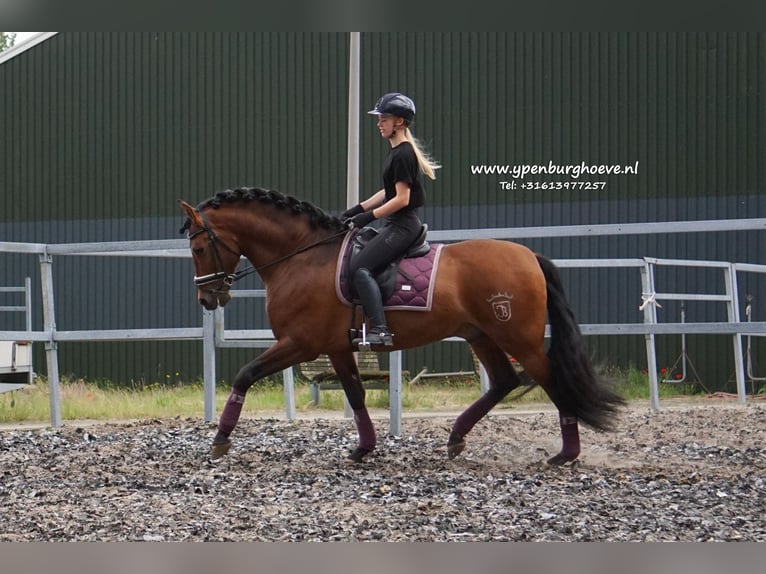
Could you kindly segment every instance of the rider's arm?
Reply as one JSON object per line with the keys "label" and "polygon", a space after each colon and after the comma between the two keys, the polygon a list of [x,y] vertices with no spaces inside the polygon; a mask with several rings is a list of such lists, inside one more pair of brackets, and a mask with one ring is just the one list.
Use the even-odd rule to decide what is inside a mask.
{"label": "rider's arm", "polygon": [[[373,209],[373,215],[379,219],[390,215],[409,205],[410,197],[410,187],[405,181],[397,181],[395,185],[396,191],[396,195],[388,201]],[[372,197],[374,198],[382,192],[378,192]],[[385,199],[385,192],[383,196]]]}
{"label": "rider's arm", "polygon": [[365,212],[372,210],[382,205],[385,201],[385,191],[383,188],[376,192],[376,193],[366,200],[360,203]]}

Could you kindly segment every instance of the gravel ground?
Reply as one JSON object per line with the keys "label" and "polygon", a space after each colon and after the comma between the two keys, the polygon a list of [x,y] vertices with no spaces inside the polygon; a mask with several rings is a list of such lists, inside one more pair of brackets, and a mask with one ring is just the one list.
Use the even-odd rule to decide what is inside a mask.
{"label": "gravel ground", "polygon": [[675,541],[766,541],[766,405],[751,402],[745,408],[726,401],[708,401],[700,405],[666,405],[656,414],[643,403],[632,405],[621,414],[618,431],[607,434],[582,429],[583,451],[578,462],[558,469],[542,462],[560,446],[556,414],[548,409],[530,413],[511,408],[496,410],[476,426],[461,457],[447,461],[445,444],[454,415],[406,416],[401,437],[385,437],[388,425],[385,411],[377,413],[378,449],[364,464],[353,464],[344,458],[357,442],[352,421],[333,415],[289,422],[280,417],[243,419],[232,437],[235,443],[227,457],[213,464],[207,457],[215,426],[192,419],[151,420],[116,424],[67,424],[59,429],[5,429],[0,431],[0,541]]}

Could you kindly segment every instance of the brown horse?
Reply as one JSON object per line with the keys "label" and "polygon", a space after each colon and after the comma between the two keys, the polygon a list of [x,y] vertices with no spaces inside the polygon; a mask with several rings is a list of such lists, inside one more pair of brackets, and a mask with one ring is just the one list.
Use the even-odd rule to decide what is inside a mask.
{"label": "brown horse", "polygon": [[[555,465],[574,460],[580,453],[578,420],[596,430],[609,430],[623,400],[595,376],[578,324],[564,294],[556,267],[551,261],[518,244],[499,240],[469,240],[442,247],[430,312],[399,310],[387,312],[388,325],[395,334],[393,347],[384,347],[386,351],[422,346],[449,337],[462,337],[470,344],[489,375],[490,389],[455,420],[447,445],[448,456],[453,459],[464,449],[465,437],[472,427],[512,390],[522,384],[507,356],[514,356],[537,385],[541,386],[558,409],[563,449],[547,462]],[[178,200],[187,217],[181,232],[187,231],[196,274],[199,302],[208,310],[229,302],[231,283],[249,271],[236,271],[242,255],[247,258],[263,280],[267,293],[266,308],[276,343],[239,370],[220,419],[211,454],[213,459],[223,456],[231,447],[230,435],[236,426],[247,390],[260,379],[300,363],[314,360],[321,352],[328,355],[342,383],[359,432],[359,444],[349,457],[358,462],[376,447],[376,435],[365,405],[365,397],[348,334],[350,311],[337,297],[334,277],[343,236],[348,232],[341,221],[310,204],[274,191],[250,188],[223,191],[195,207]],[[546,313],[551,321],[551,340],[547,353],[544,347]]]}

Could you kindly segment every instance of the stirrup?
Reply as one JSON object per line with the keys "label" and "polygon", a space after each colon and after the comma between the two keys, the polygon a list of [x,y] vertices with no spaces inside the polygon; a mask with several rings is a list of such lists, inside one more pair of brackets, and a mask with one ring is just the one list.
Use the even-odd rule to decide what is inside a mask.
{"label": "stirrup", "polygon": [[373,330],[368,333],[364,324],[362,327],[362,338],[357,337],[352,340],[352,345],[362,351],[369,351],[371,346],[382,346],[393,347],[393,337],[394,335],[386,330]]}
{"label": "stirrup", "polygon": [[391,347],[393,346],[393,337],[394,335],[386,330],[382,330],[380,331],[371,331],[368,336],[368,342],[372,345],[381,345]]}

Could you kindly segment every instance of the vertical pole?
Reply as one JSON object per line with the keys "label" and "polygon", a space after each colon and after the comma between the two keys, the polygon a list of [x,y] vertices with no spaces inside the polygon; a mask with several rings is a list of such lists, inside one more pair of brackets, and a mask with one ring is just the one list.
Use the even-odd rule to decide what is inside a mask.
{"label": "vertical pole", "polygon": [[[645,264],[641,271],[644,320],[644,324],[657,324],[657,319],[655,300],[655,292],[652,263],[645,259]],[[655,336],[652,332],[645,335],[647,359],[647,368],[649,376],[650,396],[650,406],[655,411],[660,411],[656,355]]]}
{"label": "vertical pole", "polygon": [[[31,277],[25,277],[25,304],[26,326],[26,331],[31,332],[33,324],[32,317],[32,306],[31,283]],[[34,368],[32,346],[30,341],[29,352],[29,361],[28,384],[34,384]]]}
{"label": "vertical pole", "polygon": [[390,363],[389,367],[390,375],[389,393],[390,407],[390,429],[389,434],[392,436],[401,436],[402,432],[402,398],[401,394],[402,386],[402,351],[398,350],[390,353]]}
{"label": "vertical pole", "polygon": [[32,307],[31,284],[31,278],[26,276],[25,281],[25,300],[26,330],[30,332],[32,331]]}
{"label": "vertical pole", "polygon": [[348,126],[348,135],[347,146],[348,146],[346,206],[350,207],[359,203],[359,145],[360,139],[359,134],[360,116],[360,32],[350,32],[349,59]]}
{"label": "vertical pole", "polygon": [[294,388],[294,379],[292,366],[283,370],[283,382],[286,404],[286,418],[291,421],[296,419],[296,412]]}
{"label": "vertical pole", "polygon": [[[343,406],[344,418],[353,418],[353,410],[348,400],[345,391],[342,393],[343,397]],[[319,403],[319,391],[317,387],[316,396],[316,400],[315,404],[318,405]],[[358,353],[354,353],[354,359],[358,362]]]}
{"label": "vertical pole", "polygon": [[483,364],[479,362],[480,386],[481,393],[484,394],[488,392],[490,388],[490,382],[488,374]]}
{"label": "vertical pole", "polygon": [[[359,145],[360,139],[359,135],[360,115],[360,32],[350,32],[349,47],[349,79],[348,102],[347,165],[346,207],[350,207],[359,203]],[[353,412],[344,392],[344,417],[352,418]]]}
{"label": "vertical pole", "polygon": [[[754,373],[752,354],[752,347],[751,343],[752,337],[749,333],[746,338],[746,382],[749,380],[751,384],[751,392],[755,395],[755,383],[758,382],[766,381],[766,377],[756,377]],[[751,323],[752,311],[752,303],[753,297],[749,293],[746,297],[747,304],[745,308],[746,319],[748,324]]]}
{"label": "vertical pole", "polygon": [[57,352],[55,311],[53,281],[52,256],[46,252],[40,255],[42,293],[44,329],[48,334],[49,338],[45,345],[49,384],[51,427],[60,427],[62,422],[60,400],[60,384]]}
{"label": "vertical pole", "polygon": [[214,314],[214,340],[217,347],[225,340],[225,335],[224,331],[225,327],[225,319],[224,308],[219,306],[215,309]]}
{"label": "vertical pole", "polygon": [[204,386],[203,390],[204,400],[204,418],[205,422],[214,422],[216,413],[215,397],[216,399],[216,355],[215,332],[215,310],[205,310],[203,312],[203,358]]}
{"label": "vertical pole", "polygon": [[[732,323],[740,323],[737,277],[735,268],[732,263],[725,270],[725,277],[726,293],[728,297],[727,302],[728,320]],[[733,335],[733,355],[735,366],[737,393],[738,397],[737,402],[742,405],[746,405],[746,387],[744,363],[742,353],[742,336],[739,332]]]}

